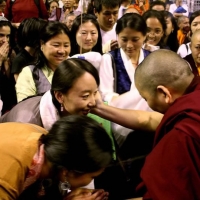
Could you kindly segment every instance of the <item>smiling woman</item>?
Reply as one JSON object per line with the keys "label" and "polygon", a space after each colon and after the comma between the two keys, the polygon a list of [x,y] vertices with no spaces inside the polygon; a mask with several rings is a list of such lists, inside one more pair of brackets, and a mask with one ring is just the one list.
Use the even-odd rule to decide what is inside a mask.
{"label": "smiling woman", "polygon": [[[149,109],[146,102],[142,98],[139,94],[134,84],[134,74],[138,64],[139,64],[148,56],[150,52],[142,48],[143,43],[146,37],[147,29],[146,23],[143,18],[139,14],[133,13],[127,13],[120,18],[117,23],[116,28],[116,33],[118,37],[118,41],[120,48],[103,55],[101,63],[99,72],[100,78],[100,91],[102,95],[104,101],[107,101],[109,105],[120,108],[129,109],[138,109],[141,105],[140,109],[145,110]],[[117,142],[121,145],[124,141],[126,137],[132,130],[122,127],[117,124],[113,124],[112,128],[116,138]]]}
{"label": "smiling woman", "polygon": [[[71,58],[62,62],[55,71],[52,80],[51,90],[47,91],[42,97],[40,96],[33,97],[23,101],[18,104],[9,112],[0,118],[0,122],[19,122],[32,123],[43,127],[48,130],[51,128],[52,124],[62,116],[65,116],[73,114],[80,115],[86,115],[91,111],[89,110],[95,106],[95,99],[99,84],[99,79],[98,72],[94,66],[85,60],[83,60],[76,58]],[[21,111],[23,108],[23,114]]]}
{"label": "smiling woman", "polygon": [[16,85],[16,89],[18,102],[30,96],[31,96],[43,93],[50,89],[50,85],[52,80],[53,74],[57,67],[60,63],[68,58],[71,49],[68,29],[65,24],[58,22],[48,22],[41,32],[40,39],[41,43],[37,53],[35,65],[26,66],[19,75]]}
{"label": "smiling woman", "polygon": [[72,46],[72,50],[70,55],[72,56],[76,54],[89,52],[92,51],[102,54],[102,40],[99,25],[95,17],[96,16],[94,16],[90,14],[83,14],[81,17],[81,15],[77,17],[76,18],[72,26],[71,33],[72,33],[71,42]]}
{"label": "smiling woman", "polygon": [[145,43],[145,49],[152,51],[159,49],[165,48],[169,49],[164,43],[165,34],[167,27],[166,22],[164,16],[160,11],[154,10],[148,10],[148,11],[144,13],[142,17],[143,17],[146,22],[147,26],[147,35]]}

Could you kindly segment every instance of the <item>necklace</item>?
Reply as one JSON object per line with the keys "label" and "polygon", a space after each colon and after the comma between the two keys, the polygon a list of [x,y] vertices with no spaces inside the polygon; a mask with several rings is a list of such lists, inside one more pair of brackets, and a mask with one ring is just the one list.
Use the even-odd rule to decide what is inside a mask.
{"label": "necklace", "polygon": [[134,63],[135,62],[131,62],[132,64],[138,66],[138,62]]}

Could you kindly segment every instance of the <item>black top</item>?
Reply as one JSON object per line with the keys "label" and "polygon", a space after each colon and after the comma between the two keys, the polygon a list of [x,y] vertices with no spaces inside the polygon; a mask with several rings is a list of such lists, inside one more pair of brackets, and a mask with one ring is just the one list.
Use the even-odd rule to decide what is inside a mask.
{"label": "black top", "polygon": [[13,61],[12,64],[11,73],[14,74],[19,74],[25,66],[27,66],[31,64],[33,64],[34,60],[34,56],[33,58],[25,49],[22,49],[16,56]]}
{"label": "black top", "polygon": [[15,84],[14,77],[11,76],[9,79],[0,69],[0,99],[1,99],[3,103],[2,114],[3,114],[8,111],[16,104],[17,104],[17,99],[15,89]]}

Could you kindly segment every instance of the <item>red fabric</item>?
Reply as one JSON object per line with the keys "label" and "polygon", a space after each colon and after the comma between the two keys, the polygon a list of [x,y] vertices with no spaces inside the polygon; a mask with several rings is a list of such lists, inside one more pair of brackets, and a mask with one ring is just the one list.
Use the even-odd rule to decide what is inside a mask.
{"label": "red fabric", "polygon": [[[14,23],[18,23],[23,21],[24,19],[28,18],[37,17],[38,19],[39,15],[39,11],[34,1],[35,0],[15,0],[14,4],[12,6],[12,19],[10,19],[10,14],[9,16],[10,8],[10,1],[12,0],[7,0],[7,2],[5,12],[5,17],[12,21]],[[40,18],[47,19],[48,19],[48,14],[44,3],[43,0],[40,0],[40,6],[41,14]]]}
{"label": "red fabric", "polygon": [[137,189],[142,191],[146,190],[145,194],[142,199],[146,200],[200,200],[200,101],[200,78],[196,76],[187,90],[185,95],[177,99],[165,114],[156,132],[153,150],[147,157],[143,168],[141,172],[141,176],[143,181]]}

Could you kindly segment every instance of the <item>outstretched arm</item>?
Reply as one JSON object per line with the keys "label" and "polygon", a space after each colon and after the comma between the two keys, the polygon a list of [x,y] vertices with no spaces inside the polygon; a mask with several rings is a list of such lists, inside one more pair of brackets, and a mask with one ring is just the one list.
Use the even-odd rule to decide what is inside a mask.
{"label": "outstretched arm", "polygon": [[152,112],[137,110],[133,110],[121,109],[106,105],[102,102],[100,96],[98,96],[99,94],[97,95],[96,106],[96,107],[92,109],[92,113],[93,113],[101,117],[109,120],[116,123],[128,128],[138,130],[151,131],[155,131],[157,127],[162,119],[163,115],[157,112]]}

